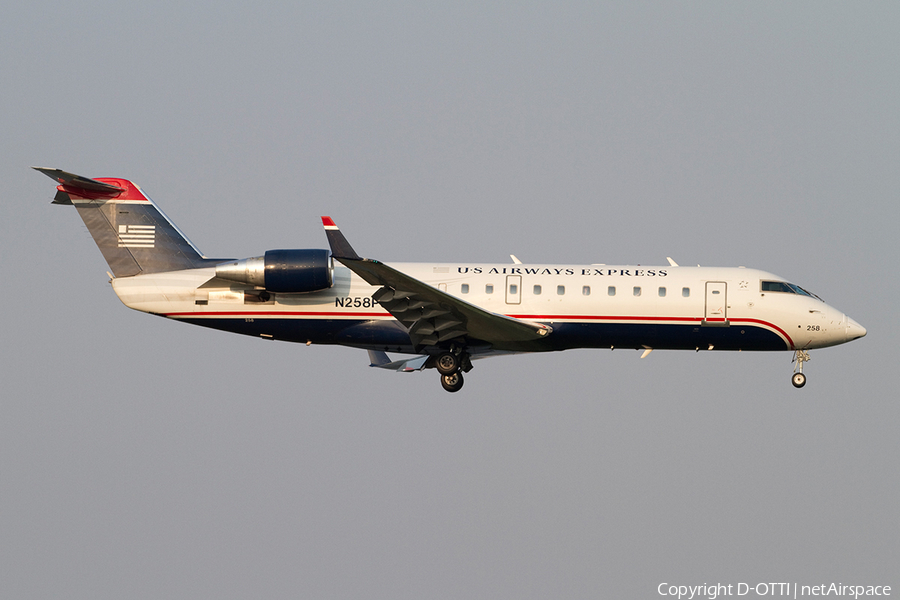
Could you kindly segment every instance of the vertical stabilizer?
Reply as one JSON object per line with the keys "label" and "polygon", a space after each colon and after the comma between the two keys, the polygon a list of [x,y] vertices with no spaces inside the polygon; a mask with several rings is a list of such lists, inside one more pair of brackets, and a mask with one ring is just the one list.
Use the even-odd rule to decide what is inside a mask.
{"label": "vertical stabilizer", "polygon": [[60,184],[53,203],[74,205],[106,260],[115,277],[202,267],[208,263],[197,249],[149,198],[131,181],[115,178],[90,179],[56,169],[33,167]]}

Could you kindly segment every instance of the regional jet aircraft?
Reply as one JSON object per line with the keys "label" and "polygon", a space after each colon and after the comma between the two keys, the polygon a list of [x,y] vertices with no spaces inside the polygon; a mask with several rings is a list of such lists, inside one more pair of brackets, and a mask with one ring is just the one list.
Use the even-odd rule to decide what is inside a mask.
{"label": "regional jet aircraft", "polygon": [[[793,352],[793,385],[800,389],[807,381],[802,369],[811,349],[838,345],[867,335],[862,326],[809,291],[768,272],[745,268],[682,267],[669,258],[667,266],[523,264],[514,257],[512,264],[468,263],[385,263],[359,256],[330,217],[321,217],[331,249],[275,249],[256,257],[237,259],[207,259],[132,181],[116,178],[90,179],[56,169],[34,167],[58,183],[54,204],[74,205],[110,267],[112,288],[123,303],[130,308],[180,321],[266,339],[315,344],[336,344],[368,350],[370,366],[397,371],[437,370],[444,390],[458,392],[475,359],[511,353],[556,351],[577,348],[634,348],[646,354],[655,349],[765,351]],[[387,351],[407,356],[392,361]]]}

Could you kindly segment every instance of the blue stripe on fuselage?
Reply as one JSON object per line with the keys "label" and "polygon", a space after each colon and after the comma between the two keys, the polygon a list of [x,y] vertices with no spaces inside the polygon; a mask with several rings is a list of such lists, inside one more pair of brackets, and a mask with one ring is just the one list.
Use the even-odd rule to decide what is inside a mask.
{"label": "blue stripe on fuselage", "polygon": [[[789,349],[784,339],[773,331],[756,325],[734,324],[728,327],[705,327],[697,324],[597,323],[568,323],[552,322],[553,333],[546,338],[533,342],[501,348],[495,344],[494,349],[529,351],[549,351],[579,348],[603,348],[706,349],[712,346],[717,350],[775,351]],[[370,320],[271,318],[179,318],[178,320],[197,325],[240,334],[292,342],[341,345],[412,352],[412,344],[404,328],[395,320]]]}

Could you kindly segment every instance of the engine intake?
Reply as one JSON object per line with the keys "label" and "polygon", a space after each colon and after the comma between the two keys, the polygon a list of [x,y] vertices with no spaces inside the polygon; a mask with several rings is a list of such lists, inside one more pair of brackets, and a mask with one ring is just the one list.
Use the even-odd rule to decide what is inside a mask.
{"label": "engine intake", "polygon": [[275,293],[304,293],[327,289],[333,285],[333,267],[329,251],[321,249],[281,249],[267,251],[264,256],[249,258],[223,263],[216,265],[216,276],[222,279],[262,287],[267,291]]}

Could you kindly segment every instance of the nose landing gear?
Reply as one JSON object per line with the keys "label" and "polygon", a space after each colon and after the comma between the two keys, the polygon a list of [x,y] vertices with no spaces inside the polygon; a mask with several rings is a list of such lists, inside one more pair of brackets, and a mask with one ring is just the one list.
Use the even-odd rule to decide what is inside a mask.
{"label": "nose landing gear", "polygon": [[796,350],[793,362],[795,363],[795,371],[792,377],[792,383],[795,388],[802,388],[806,383],[806,377],[803,373],[803,363],[809,361],[810,357],[808,352],[804,350]]}

